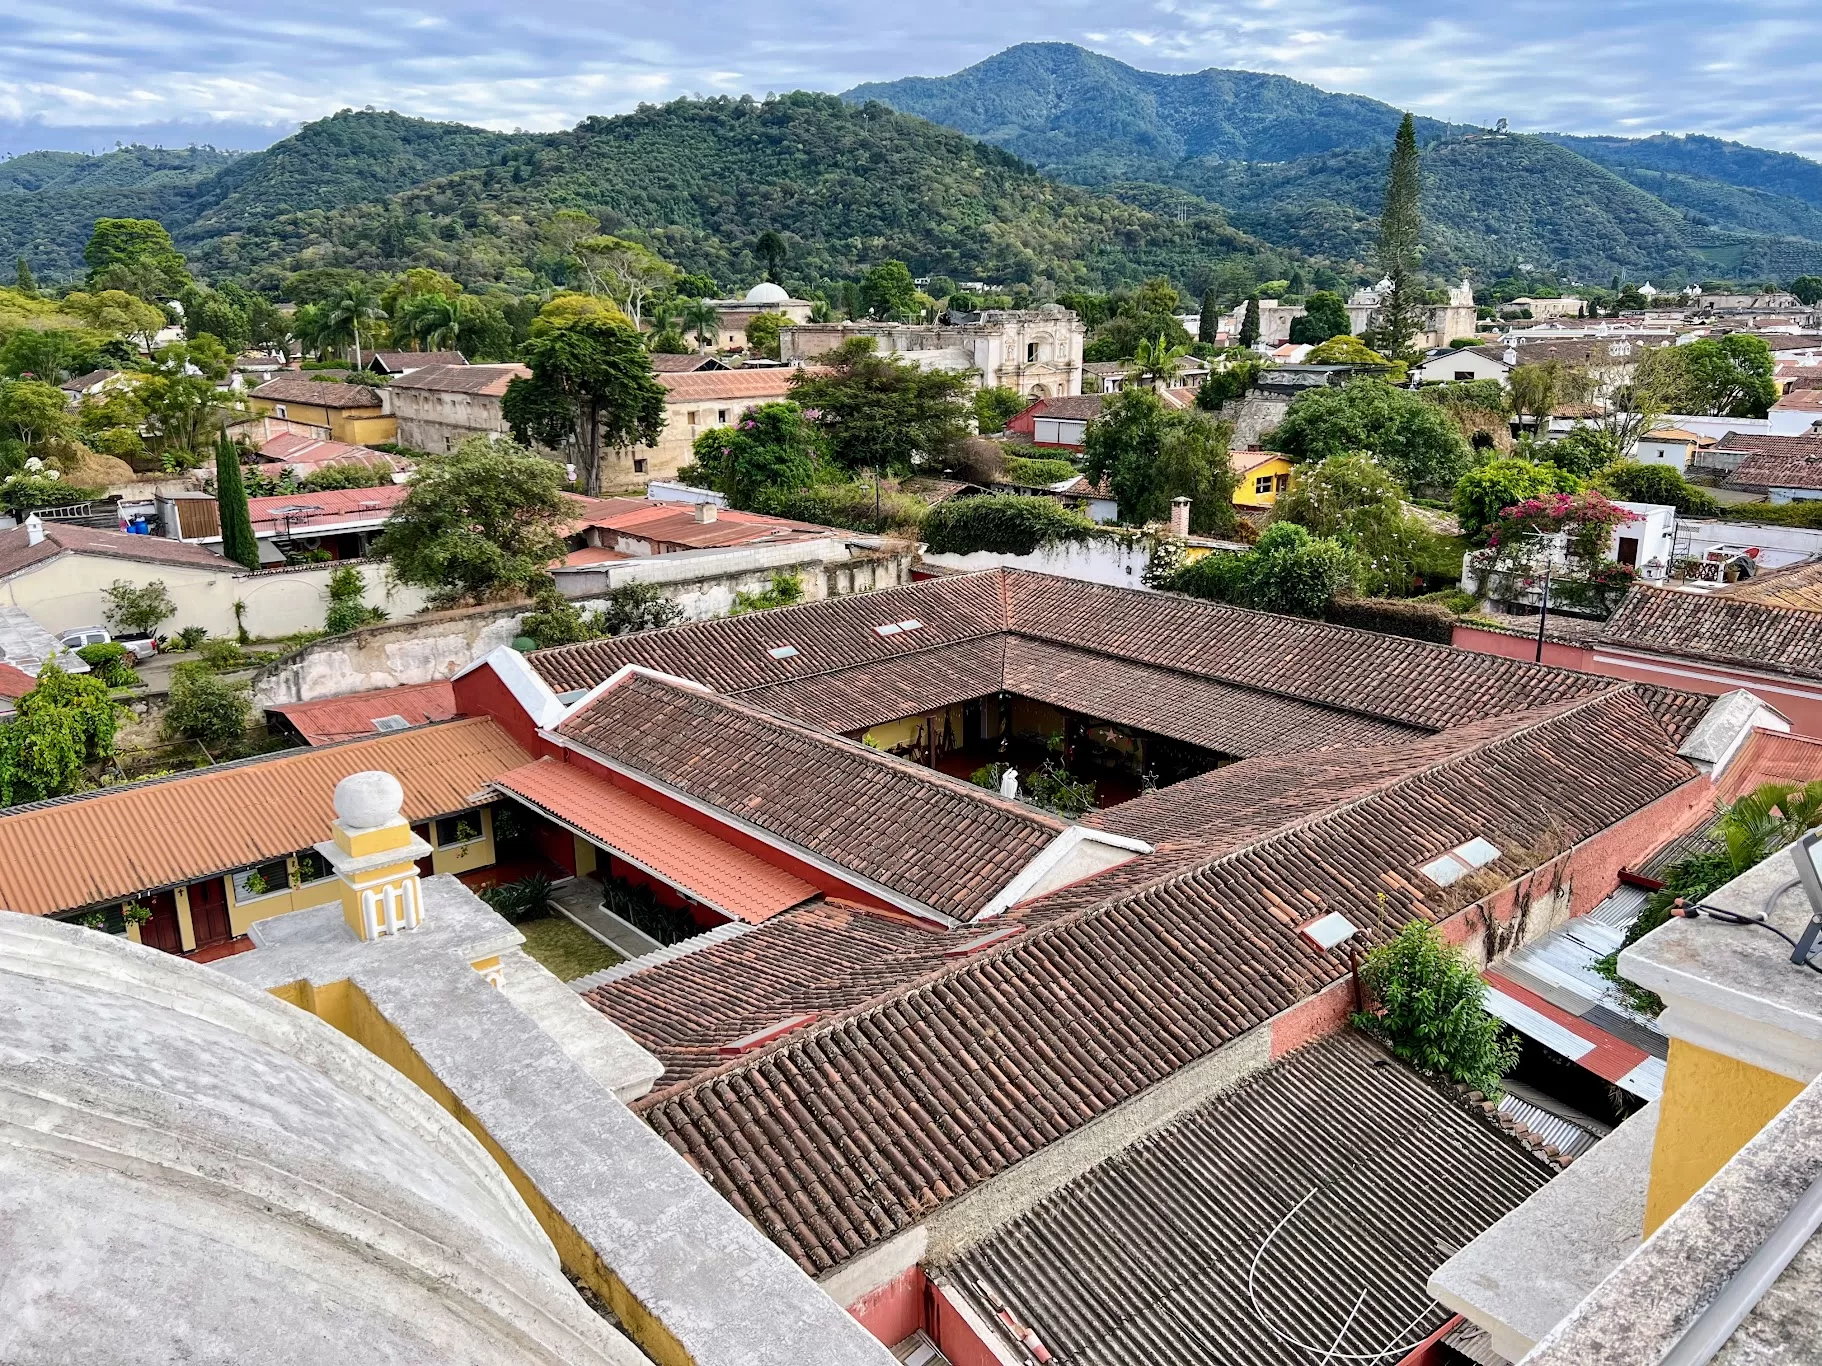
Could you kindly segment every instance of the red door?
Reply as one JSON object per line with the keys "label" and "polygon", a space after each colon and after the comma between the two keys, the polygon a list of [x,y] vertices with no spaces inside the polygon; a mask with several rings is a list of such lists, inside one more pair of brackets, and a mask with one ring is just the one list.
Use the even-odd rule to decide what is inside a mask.
{"label": "red door", "polygon": [[224,879],[212,878],[189,886],[189,904],[197,949],[228,941],[232,936]]}
{"label": "red door", "polygon": [[140,943],[164,952],[177,953],[182,951],[180,923],[177,916],[174,892],[169,889],[137,899],[151,910],[151,917],[140,925]]}

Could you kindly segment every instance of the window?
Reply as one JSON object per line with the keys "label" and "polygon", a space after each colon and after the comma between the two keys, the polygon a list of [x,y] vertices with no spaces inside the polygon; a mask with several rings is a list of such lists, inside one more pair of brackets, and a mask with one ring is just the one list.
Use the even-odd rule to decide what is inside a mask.
{"label": "window", "polygon": [[274,413],[278,418],[283,419],[287,417],[287,406],[283,404],[276,404],[274,408]]}
{"label": "window", "polygon": [[795,646],[783,645],[768,650],[769,656],[776,660],[782,660],[794,657],[799,653]]}
{"label": "window", "polygon": [[319,882],[333,875],[333,870],[326,859],[313,848],[297,852],[295,856],[300,886]]}
{"label": "window", "polygon": [[1255,493],[1261,495],[1273,493],[1274,483],[1271,475],[1255,477]]}
{"label": "window", "polygon": [[699,410],[690,410],[687,415],[687,421],[690,426],[695,426],[699,425]]}
{"label": "window", "polygon": [[1027,363],[1037,362],[1039,355],[1039,345],[1035,342],[1027,343],[1026,352],[1026,359]]}
{"label": "window", "polygon": [[481,838],[483,830],[482,815],[477,807],[440,819],[435,822],[437,847],[444,848],[471,843]]}
{"label": "window", "polygon": [[635,457],[633,461],[633,468],[635,473],[643,473],[647,472],[648,462],[646,458],[640,457]]}
{"label": "window", "polygon": [[719,409],[717,417],[718,425],[727,425],[729,418],[729,410],[725,409]]}
{"label": "window", "polygon": [[1278,493],[1283,493],[1287,491],[1288,487],[1289,477],[1289,473],[1279,473],[1274,476],[1274,491]]}
{"label": "window", "polygon": [[242,903],[289,889],[290,884],[288,860],[281,858],[237,871],[231,875],[236,903]]}
{"label": "window", "polygon": [[402,716],[395,714],[377,718],[372,722],[375,732],[389,732],[403,730],[409,728],[409,722]]}
{"label": "window", "polygon": [[1453,373],[1454,380],[1459,381],[1472,381],[1475,377],[1474,372],[1470,370],[1458,370]]}

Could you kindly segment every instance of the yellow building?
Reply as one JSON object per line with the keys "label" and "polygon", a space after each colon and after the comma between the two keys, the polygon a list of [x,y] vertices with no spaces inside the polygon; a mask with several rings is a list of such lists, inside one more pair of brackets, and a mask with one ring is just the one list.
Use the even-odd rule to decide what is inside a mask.
{"label": "yellow building", "polygon": [[356,445],[395,441],[398,426],[383,395],[370,386],[315,378],[302,373],[282,375],[255,388],[247,397],[253,417],[265,419],[268,436],[274,423],[282,423],[285,430]]}
{"label": "yellow building", "polygon": [[1236,479],[1233,501],[1237,507],[1270,508],[1279,496],[1288,489],[1292,463],[1280,453],[1253,449],[1232,450],[1229,457]]}

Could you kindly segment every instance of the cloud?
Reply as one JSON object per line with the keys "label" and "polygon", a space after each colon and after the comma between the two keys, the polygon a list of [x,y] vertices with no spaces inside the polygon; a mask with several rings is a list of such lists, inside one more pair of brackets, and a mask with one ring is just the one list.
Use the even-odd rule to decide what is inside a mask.
{"label": "cloud", "polygon": [[1576,132],[1698,131],[1822,155],[1822,94],[1808,77],[1822,51],[1822,25],[1794,0],[1739,0],[1720,6],[1685,0],[1531,0],[1445,12],[1427,4],[1348,0],[1316,10],[1275,0],[1070,0],[983,6],[971,0],[934,0],[904,12],[823,0],[678,0],[665,6],[567,0],[387,0],[379,4],[326,0],[280,9],[192,0],[90,0],[74,10],[63,0],[13,0],[0,46],[0,152],[44,145],[88,149],[134,138],[257,146],[340,107],[372,106],[496,127],[555,128],[693,92],[839,90],[861,81],[954,71],[1019,40],[1075,41],[1152,70],[1189,71],[1210,65],[1272,71],[1454,121]]}

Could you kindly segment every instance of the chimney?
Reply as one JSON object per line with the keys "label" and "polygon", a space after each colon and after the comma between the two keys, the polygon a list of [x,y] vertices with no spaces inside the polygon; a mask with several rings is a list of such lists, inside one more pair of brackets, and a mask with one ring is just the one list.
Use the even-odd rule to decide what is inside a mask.
{"label": "chimney", "polygon": [[24,524],[27,530],[28,544],[35,547],[44,540],[43,522],[35,511],[28,515]]}
{"label": "chimney", "polygon": [[704,524],[716,522],[718,517],[718,507],[714,502],[705,500],[694,504],[694,521],[700,524]]}
{"label": "chimney", "polygon": [[414,834],[401,813],[404,793],[396,777],[381,770],[351,774],[336,785],[332,802],[337,816],[331,825],[333,839],[314,846],[338,875],[345,921],[363,943],[417,929],[423,921],[423,907],[416,860],[431,854],[431,845]]}
{"label": "chimney", "polygon": [[1173,535],[1186,538],[1190,535],[1190,517],[1191,499],[1184,497],[1173,498],[1171,503],[1170,528]]}

